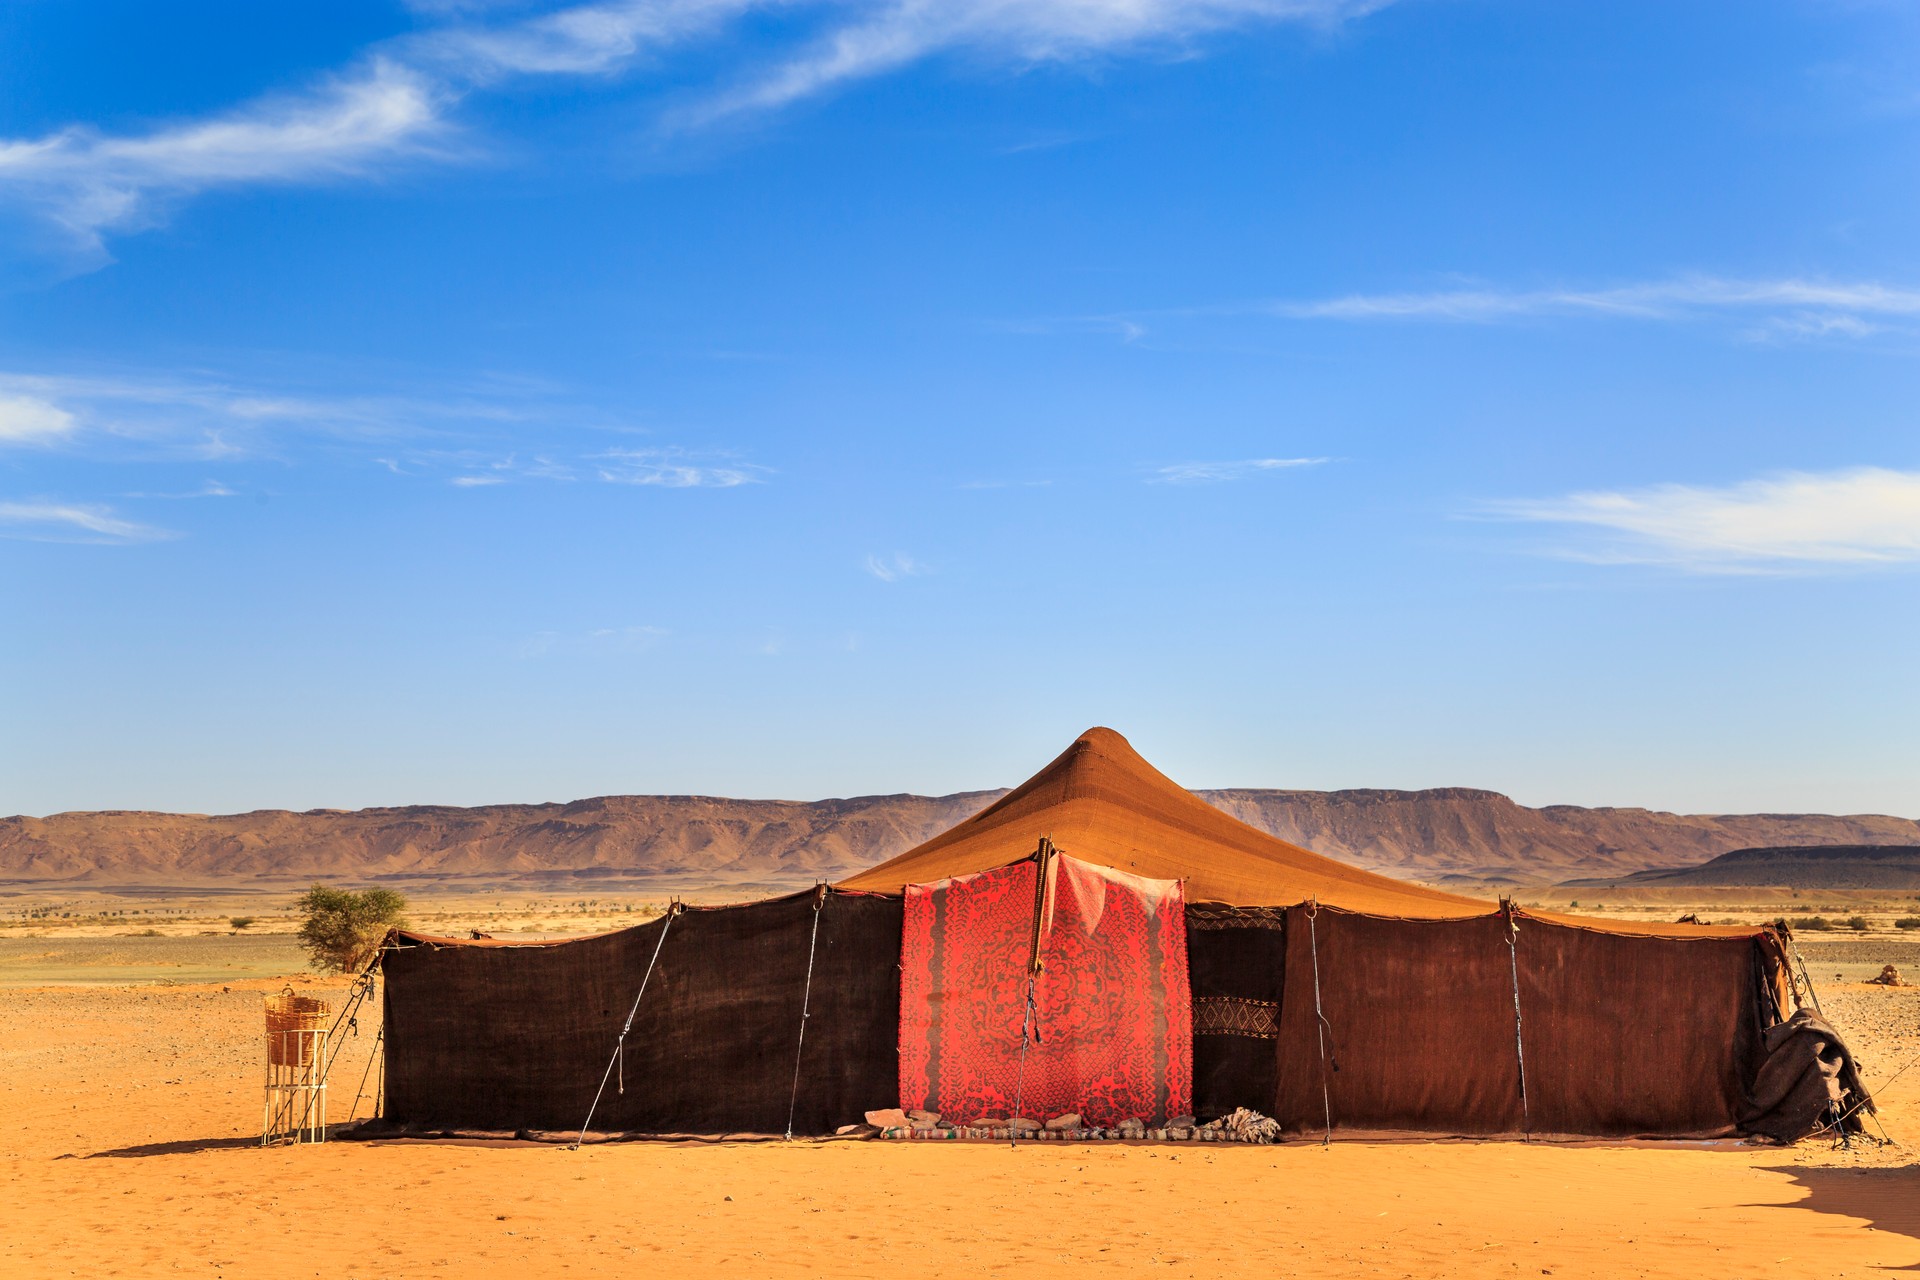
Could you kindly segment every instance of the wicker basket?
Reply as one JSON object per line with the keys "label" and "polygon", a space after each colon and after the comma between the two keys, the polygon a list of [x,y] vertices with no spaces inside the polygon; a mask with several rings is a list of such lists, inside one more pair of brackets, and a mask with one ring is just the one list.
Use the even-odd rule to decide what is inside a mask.
{"label": "wicker basket", "polygon": [[265,1002],[269,1063],[275,1066],[306,1066],[312,1063],[318,1037],[301,1032],[325,1031],[328,1026],[329,1005],[325,1001],[297,995],[289,987],[282,992],[266,995]]}

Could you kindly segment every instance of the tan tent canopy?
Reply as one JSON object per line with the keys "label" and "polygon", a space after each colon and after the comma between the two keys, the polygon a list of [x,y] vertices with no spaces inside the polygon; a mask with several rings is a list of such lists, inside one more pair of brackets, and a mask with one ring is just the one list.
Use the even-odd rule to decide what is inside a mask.
{"label": "tan tent canopy", "polygon": [[[999,866],[1032,852],[1041,836],[1050,836],[1062,850],[1082,859],[1152,878],[1185,880],[1187,899],[1253,906],[1289,905],[1310,901],[1355,912],[1414,919],[1453,919],[1491,914],[1496,904],[1452,894],[1355,868],[1265,833],[1214,808],[1152,767],[1119,732],[1098,726],[1085,732],[1052,763],[989,808],[913,849],[842,882],[841,888],[898,893],[906,883],[924,883]],[[1619,922],[1555,915],[1542,918],[1602,931],[1657,936],[1743,936],[1760,932],[1758,927],[1715,928]]]}

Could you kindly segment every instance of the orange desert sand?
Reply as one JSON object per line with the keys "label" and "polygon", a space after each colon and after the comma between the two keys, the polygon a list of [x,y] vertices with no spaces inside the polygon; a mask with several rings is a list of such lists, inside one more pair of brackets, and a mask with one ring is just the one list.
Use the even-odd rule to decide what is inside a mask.
{"label": "orange desert sand", "polygon": [[[1874,1275],[1920,1265],[1920,1169],[1908,1144],[1920,1140],[1920,1068],[1883,1095],[1884,1126],[1903,1145],[1842,1152],[1819,1140],[1789,1150],[1729,1144],[1562,1145],[1503,1142],[1293,1142],[1269,1148],[1154,1144],[1041,1145],[869,1142],[711,1145],[613,1144],[586,1148],[425,1141],[260,1149],[261,997],[277,980],[225,984],[0,989],[0,1096],[5,1187],[0,1272],[3,1277],[197,1275],[334,1278],[440,1274],[521,1279],[558,1275],[903,1276],[1163,1275],[1598,1276]],[[1920,992],[1845,985],[1823,992],[1831,1014],[1852,1031],[1872,1084],[1919,1051]],[[331,1116],[345,1119],[377,1028],[369,1015],[335,1067]],[[305,982],[303,988],[339,1001],[344,989]]]}

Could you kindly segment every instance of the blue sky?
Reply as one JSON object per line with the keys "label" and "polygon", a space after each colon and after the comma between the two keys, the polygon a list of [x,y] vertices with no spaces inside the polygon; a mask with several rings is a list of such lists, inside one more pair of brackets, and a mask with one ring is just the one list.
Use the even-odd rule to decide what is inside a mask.
{"label": "blue sky", "polygon": [[633,792],[807,797],[1011,784],[1092,723],[1110,724],[1190,786],[1486,786],[1528,802],[1920,814],[1920,429],[1920,15],[1896,3],[1523,3],[1518,0],[975,0],[124,4],[23,0],[0,13],[0,553],[0,811],[475,803]]}

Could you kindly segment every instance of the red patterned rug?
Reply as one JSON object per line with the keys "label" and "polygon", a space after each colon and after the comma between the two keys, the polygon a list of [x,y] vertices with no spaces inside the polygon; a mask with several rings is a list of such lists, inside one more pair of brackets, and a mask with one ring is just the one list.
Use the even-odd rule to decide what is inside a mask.
{"label": "red patterned rug", "polygon": [[[1110,1126],[1131,1117],[1152,1123],[1191,1112],[1192,1030],[1182,884],[1128,875],[1061,855],[1050,862],[1052,917],[1042,923],[1042,973],[1036,986],[1037,1034],[1027,1051],[1020,1111],[1039,1120],[1074,1111],[1092,1125]],[[956,1125],[1014,1113],[1035,899],[1036,862],[1027,860],[1003,868],[906,888],[902,953],[900,1085],[902,1107],[931,1110]]]}

